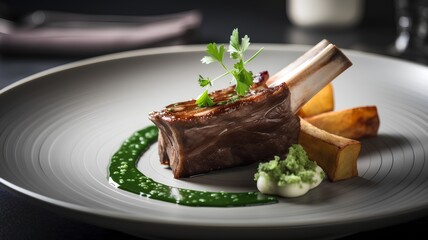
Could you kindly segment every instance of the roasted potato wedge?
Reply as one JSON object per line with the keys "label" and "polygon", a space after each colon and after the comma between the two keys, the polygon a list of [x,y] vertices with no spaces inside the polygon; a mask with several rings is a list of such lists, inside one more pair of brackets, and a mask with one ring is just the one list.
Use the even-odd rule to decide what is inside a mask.
{"label": "roasted potato wedge", "polygon": [[325,172],[328,177],[332,182],[351,178],[358,175],[357,164],[358,155],[361,149],[361,143],[358,141],[338,136],[327,132],[312,125],[303,119],[301,119],[301,129],[299,138],[299,142],[307,153],[309,158],[317,163]]}
{"label": "roasted potato wedge", "polygon": [[334,110],[334,102],[333,87],[331,83],[329,83],[314,96],[304,105],[302,107],[299,111],[298,114],[299,116],[304,118],[313,116],[322,113]]}
{"label": "roasted potato wedge", "polygon": [[304,119],[308,122],[315,126],[332,134],[338,135],[344,137],[354,139],[360,139],[364,137],[375,136],[377,135],[380,123],[380,122],[376,106],[363,106],[339,111],[329,112],[324,113]]}

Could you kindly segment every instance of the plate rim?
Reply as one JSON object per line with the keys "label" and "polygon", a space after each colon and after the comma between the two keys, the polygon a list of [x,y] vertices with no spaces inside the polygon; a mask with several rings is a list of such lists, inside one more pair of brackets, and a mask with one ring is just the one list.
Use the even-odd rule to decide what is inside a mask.
{"label": "plate rim", "polygon": [[[392,217],[398,217],[401,215],[413,214],[418,211],[424,212],[428,212],[428,204],[420,204],[408,209],[400,209],[400,211],[391,211],[381,215],[368,217],[364,215],[347,219],[335,220],[324,222],[309,220],[305,221],[305,224],[299,223],[276,224],[260,225],[260,223],[250,224],[229,223],[225,224],[219,222],[207,224],[203,222],[198,223],[160,218],[147,217],[143,215],[131,215],[128,213],[107,210],[95,209],[77,204],[68,202],[45,196],[18,186],[4,179],[0,175],[0,184],[6,187],[5,189],[11,192],[19,194],[25,198],[35,199],[41,202],[45,205],[54,205],[60,208],[78,213],[90,214],[99,217],[107,217],[113,219],[119,219],[123,220],[180,226],[219,227],[229,228],[246,227],[250,228],[295,227],[309,227],[353,224],[359,221],[364,222],[384,219],[386,214]],[[162,47],[133,50],[103,55],[80,60],[54,67],[26,77],[0,89],[0,96],[19,87],[43,77],[67,70],[73,69],[99,63],[121,59],[154,55],[177,53],[196,52],[203,52],[206,45],[199,44],[193,45],[181,45]],[[304,52],[312,46],[296,44],[255,43],[250,46],[250,49],[258,49],[263,46],[266,50],[291,52]],[[428,66],[389,56],[385,56],[373,53],[369,53],[356,50],[344,49],[340,49],[351,56],[367,57],[401,63],[423,68],[428,70]]]}

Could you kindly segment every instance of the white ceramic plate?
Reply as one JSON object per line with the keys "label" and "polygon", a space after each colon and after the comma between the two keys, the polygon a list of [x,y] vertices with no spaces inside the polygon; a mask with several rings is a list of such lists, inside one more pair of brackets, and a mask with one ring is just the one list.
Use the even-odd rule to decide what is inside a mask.
{"label": "white ceramic plate", "polygon": [[[334,81],[336,109],[341,109],[366,105],[377,105],[380,115],[381,125],[379,137],[364,140],[358,163],[359,177],[336,183],[325,182],[319,187],[301,198],[282,200],[277,204],[247,207],[223,208],[187,207],[144,198],[115,188],[107,182],[107,166],[112,155],[130,134],[150,124],[147,114],[172,102],[196,97],[201,91],[197,83],[198,73],[214,77],[222,73],[216,65],[201,65],[204,46],[183,46],[127,52],[100,57],[66,65],[34,75],[0,91],[0,182],[8,188],[63,214],[91,223],[148,238],[214,239],[244,237],[248,239],[275,238],[333,237],[407,221],[426,214],[428,207],[428,166],[427,162],[428,130],[428,68],[407,62],[351,51],[344,51],[355,65]],[[224,171],[183,180],[173,180],[171,172],[158,164],[155,145],[143,157],[138,166],[142,172],[163,183],[194,189],[233,191],[256,190],[252,178],[256,165]],[[254,71],[268,70],[273,74],[302,54],[308,46],[265,45],[265,50],[249,67]]]}

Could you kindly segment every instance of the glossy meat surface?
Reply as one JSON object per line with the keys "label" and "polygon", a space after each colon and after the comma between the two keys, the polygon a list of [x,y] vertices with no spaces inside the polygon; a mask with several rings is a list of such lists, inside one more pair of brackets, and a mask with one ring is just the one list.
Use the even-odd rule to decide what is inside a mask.
{"label": "glossy meat surface", "polygon": [[170,166],[175,178],[187,177],[212,171],[273,159],[273,155],[285,156],[290,145],[297,142],[300,128],[300,119],[290,111],[290,91],[285,83],[271,88],[266,87],[264,83],[268,77],[267,72],[261,74],[261,81],[253,85],[250,93],[238,99],[234,98],[234,86],[214,92],[210,95],[220,104],[212,107],[202,108],[197,107],[194,100],[172,104],[157,112],[150,113],[149,117],[158,127],[160,131],[159,138],[159,154],[161,163]]}

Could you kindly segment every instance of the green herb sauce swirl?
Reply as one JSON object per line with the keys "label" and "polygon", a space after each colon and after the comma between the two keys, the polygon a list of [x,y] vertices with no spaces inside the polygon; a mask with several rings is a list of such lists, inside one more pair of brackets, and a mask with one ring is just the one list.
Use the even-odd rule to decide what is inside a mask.
{"label": "green herb sauce swirl", "polygon": [[141,172],[137,168],[137,163],[142,155],[148,150],[151,145],[157,141],[158,135],[158,129],[154,126],[149,126],[134,133],[131,137],[127,139],[112,157],[108,170],[108,178],[110,183],[120,189],[137,194],[143,197],[182,205],[198,207],[239,207],[275,203],[279,201],[273,196],[266,196],[259,192],[219,192],[201,191],[179,188],[166,185],[155,181]]}

